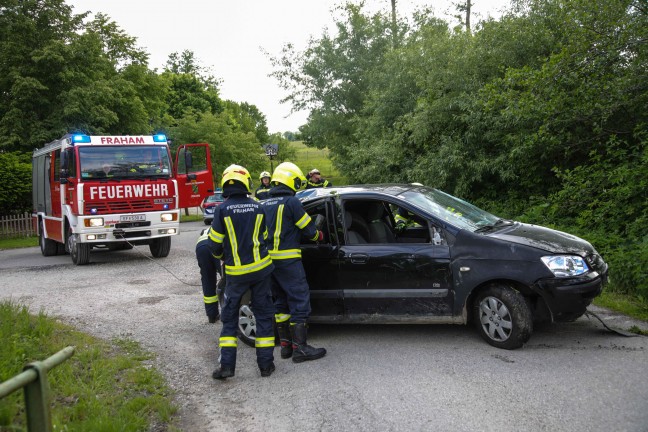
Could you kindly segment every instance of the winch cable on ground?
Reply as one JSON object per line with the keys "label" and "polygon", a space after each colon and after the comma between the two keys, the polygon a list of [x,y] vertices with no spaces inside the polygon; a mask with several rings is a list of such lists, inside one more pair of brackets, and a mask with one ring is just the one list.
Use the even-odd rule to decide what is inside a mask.
{"label": "winch cable on ground", "polygon": [[182,283],[189,286],[198,287],[203,286],[200,284],[192,284],[182,280],[178,277],[171,271],[163,265],[156,260],[141,251],[134,245],[128,241],[125,237],[121,236],[122,241],[123,240],[141,255],[162,268],[170,274],[177,280]]}
{"label": "winch cable on ground", "polygon": [[590,316],[594,317],[595,318],[609,331],[625,337],[635,337],[640,335],[638,334],[637,334],[629,332],[622,330],[612,328],[607,325],[599,316],[592,312],[588,310],[586,310],[585,314],[590,320]]}

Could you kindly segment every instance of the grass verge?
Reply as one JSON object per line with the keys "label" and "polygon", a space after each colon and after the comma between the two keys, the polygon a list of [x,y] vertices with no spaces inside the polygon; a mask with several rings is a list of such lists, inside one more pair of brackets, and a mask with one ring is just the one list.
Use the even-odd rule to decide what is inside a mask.
{"label": "grass verge", "polygon": [[625,295],[604,290],[602,294],[593,301],[595,305],[607,308],[616,311],[633,318],[648,322],[648,302]]}
{"label": "grass verge", "polygon": [[0,239],[0,250],[7,249],[12,249],[28,247],[38,246],[38,236],[29,236],[31,237],[8,238],[4,238]]}
{"label": "grass verge", "polygon": [[[170,402],[170,391],[162,377],[152,366],[153,355],[143,350],[138,343],[128,339],[115,339],[109,343],[77,331],[41,313],[34,315],[29,312],[29,308],[4,300],[0,305],[0,367],[0,381],[4,381],[20,373],[28,362],[43,360],[67,346],[76,346],[75,354],[71,358],[48,372],[53,430],[84,431],[175,431],[174,418],[177,409]],[[19,390],[0,400],[0,430],[26,431],[25,409],[23,392]]]}
{"label": "grass verge", "polygon": [[308,147],[300,141],[290,142],[290,146],[296,150],[296,159],[291,161],[301,168],[304,174],[308,173],[311,169],[316,168],[321,172],[322,177],[333,182],[334,186],[339,186],[348,184],[346,177],[342,176],[334,167],[329,157],[329,149],[320,149]]}

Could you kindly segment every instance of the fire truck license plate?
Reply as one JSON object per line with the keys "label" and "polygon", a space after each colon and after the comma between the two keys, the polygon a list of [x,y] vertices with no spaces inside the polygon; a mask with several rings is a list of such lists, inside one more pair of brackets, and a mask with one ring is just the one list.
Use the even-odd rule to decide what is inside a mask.
{"label": "fire truck license plate", "polygon": [[140,215],[121,215],[120,218],[120,222],[127,222],[144,221],[146,220],[146,216],[142,214],[138,214]]}

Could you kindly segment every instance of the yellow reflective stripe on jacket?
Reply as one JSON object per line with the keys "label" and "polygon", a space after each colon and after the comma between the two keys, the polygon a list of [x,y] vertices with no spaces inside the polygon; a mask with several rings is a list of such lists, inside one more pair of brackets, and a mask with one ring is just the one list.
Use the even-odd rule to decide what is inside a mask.
{"label": "yellow reflective stripe on jacket", "polygon": [[398,214],[397,213],[394,217],[395,221],[398,222],[407,222],[407,218],[404,217]]}
{"label": "yellow reflective stripe on jacket", "polygon": [[232,347],[236,348],[237,346],[237,337],[225,336],[224,337],[220,337],[219,342],[219,347]]}
{"label": "yellow reflective stripe on jacket", "polygon": [[253,259],[255,263],[261,260],[260,255],[260,243],[259,238],[261,225],[263,217],[263,214],[257,214],[255,224],[253,235]]}
{"label": "yellow reflective stripe on jacket", "polygon": [[301,258],[301,250],[299,249],[288,249],[286,250],[282,250],[280,251],[276,250],[272,250],[268,251],[270,255],[270,256],[273,260],[280,259]]}
{"label": "yellow reflective stripe on jacket", "polygon": [[218,301],[218,296],[204,296],[204,303],[207,304],[217,303]]}
{"label": "yellow reflective stripe on jacket", "polygon": [[273,336],[271,337],[257,337],[255,340],[255,348],[275,347],[275,337]]}
{"label": "yellow reflective stripe on jacket", "polygon": [[279,204],[276,217],[276,225],[273,240],[273,250],[279,250],[280,236],[282,229],[282,222],[283,216],[284,204]]}
{"label": "yellow reflective stripe on jacket", "polygon": [[258,271],[272,264],[271,256],[266,256],[266,257],[257,262],[249,264],[243,265],[225,265],[225,270],[226,274],[235,276],[240,275],[251,273]]}
{"label": "yellow reflective stripe on jacket", "polygon": [[275,314],[275,320],[277,323],[281,323],[289,320],[291,316],[290,314]]}
{"label": "yellow reflective stripe on jacket", "polygon": [[209,237],[209,233],[211,229],[211,228],[209,229],[204,229],[201,233],[201,234],[197,240],[197,244],[204,240],[207,240]]}
{"label": "yellow reflective stripe on jacket", "polygon": [[227,216],[224,219],[231,247],[233,260],[235,266],[240,266],[241,262],[240,258],[238,254],[238,245],[235,231],[234,227],[232,223],[231,217]]}
{"label": "yellow reflective stripe on jacket", "polygon": [[311,221],[311,219],[310,217],[306,212],[303,217],[294,224],[300,229],[302,229],[308,225]]}
{"label": "yellow reflective stripe on jacket", "polygon": [[209,238],[213,241],[217,243],[222,243],[224,239],[225,235],[217,232],[212,228],[210,228],[209,231]]}
{"label": "yellow reflective stripe on jacket", "polygon": [[320,232],[318,231],[320,230],[316,230],[314,237],[309,240],[314,241],[318,240]]}

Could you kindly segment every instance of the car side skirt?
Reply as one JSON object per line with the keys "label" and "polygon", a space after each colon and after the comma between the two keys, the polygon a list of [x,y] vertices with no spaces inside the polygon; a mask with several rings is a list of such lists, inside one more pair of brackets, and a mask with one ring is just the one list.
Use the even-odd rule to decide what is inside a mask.
{"label": "car side skirt", "polygon": [[351,314],[346,316],[311,316],[308,322],[324,324],[467,324],[463,316],[423,316],[401,315],[352,314]]}

